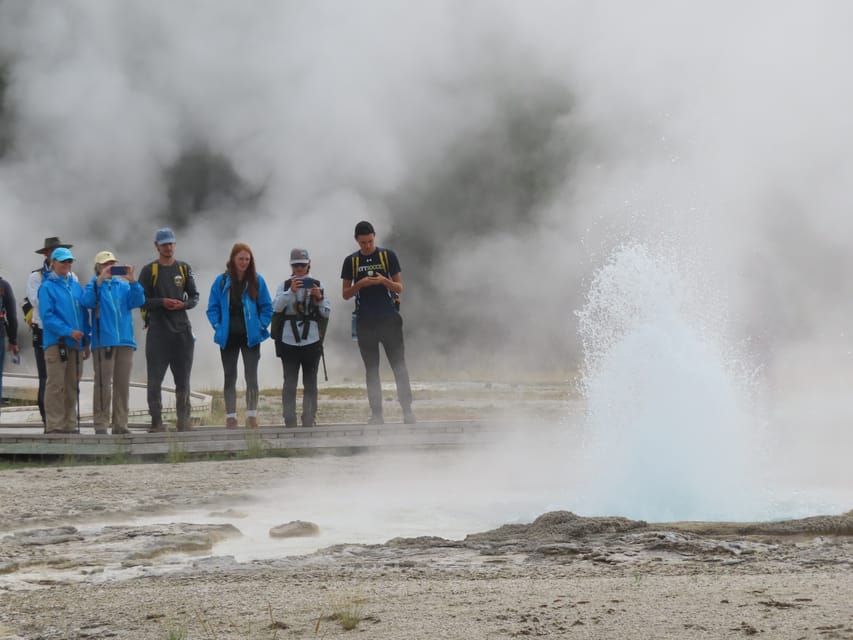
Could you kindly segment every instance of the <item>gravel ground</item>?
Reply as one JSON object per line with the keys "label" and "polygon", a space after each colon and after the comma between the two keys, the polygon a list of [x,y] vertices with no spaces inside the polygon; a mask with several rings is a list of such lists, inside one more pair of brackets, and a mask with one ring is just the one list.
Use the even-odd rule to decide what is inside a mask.
{"label": "gravel ground", "polygon": [[[85,467],[40,467],[1,470],[0,571],[5,572],[0,601],[0,639],[121,638],[139,640],[177,638],[339,638],[356,636],[380,639],[553,637],[560,638],[733,638],[760,635],[767,638],[853,638],[853,540],[849,523],[853,514],[825,521],[741,530],[709,523],[699,532],[687,525],[653,525],[621,519],[583,519],[559,511],[526,526],[515,525],[453,541],[434,538],[395,540],[379,545],[339,545],[308,555],[242,563],[208,555],[224,530],[199,527],[118,527],[91,534],[85,523],[142,514],[179,512],[188,508],[241,509],[251,493],[296,474],[311,460],[270,458],[253,460]],[[143,572],[107,580],[103,566],[107,552],[122,558],[123,567],[143,567]],[[170,571],[161,571],[176,555],[205,555]]]}

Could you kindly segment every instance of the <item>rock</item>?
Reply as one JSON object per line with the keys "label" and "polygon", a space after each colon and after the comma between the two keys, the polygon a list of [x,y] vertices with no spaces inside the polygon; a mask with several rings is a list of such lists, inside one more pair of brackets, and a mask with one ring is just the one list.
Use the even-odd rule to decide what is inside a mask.
{"label": "rock", "polygon": [[320,534],[319,527],[315,523],[297,520],[271,528],[269,532],[270,537],[305,537],[316,536]]}

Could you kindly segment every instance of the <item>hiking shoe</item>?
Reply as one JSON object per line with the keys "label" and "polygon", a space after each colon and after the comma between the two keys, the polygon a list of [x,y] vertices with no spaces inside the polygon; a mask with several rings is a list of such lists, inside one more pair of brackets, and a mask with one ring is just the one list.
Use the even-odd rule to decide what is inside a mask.
{"label": "hiking shoe", "polygon": [[125,435],[130,434],[129,428],[125,427],[113,427],[112,430],[112,434],[115,435]]}
{"label": "hiking shoe", "polygon": [[228,417],[226,420],[226,428],[229,429],[237,429],[238,427],[238,423],[236,417]]}
{"label": "hiking shoe", "polygon": [[246,421],[246,428],[252,429],[256,429],[258,428],[258,424],[257,417],[255,416],[247,416]]}
{"label": "hiking shoe", "polygon": [[109,431],[107,427],[95,427],[94,432],[97,435],[105,435],[109,433]]}
{"label": "hiking shoe", "polygon": [[380,425],[384,424],[384,417],[380,414],[373,414],[368,418],[367,423],[369,425]]}
{"label": "hiking shoe", "polygon": [[417,423],[416,417],[412,411],[408,410],[409,411],[404,411],[403,418],[405,424],[413,424]]}
{"label": "hiking shoe", "polygon": [[166,431],[166,426],[161,422],[152,422],[151,426],[147,430],[148,433],[160,433]]}

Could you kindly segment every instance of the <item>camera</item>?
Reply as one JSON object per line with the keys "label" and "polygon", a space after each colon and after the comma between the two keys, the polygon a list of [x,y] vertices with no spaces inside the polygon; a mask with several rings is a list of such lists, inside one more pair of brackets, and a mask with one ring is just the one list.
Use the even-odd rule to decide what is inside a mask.
{"label": "camera", "polygon": [[123,276],[127,275],[127,267],[119,265],[112,265],[110,268],[110,274],[114,276],[118,275]]}
{"label": "camera", "polygon": [[301,279],[302,284],[302,288],[309,290],[313,288],[317,284],[316,280],[310,277],[305,277]]}

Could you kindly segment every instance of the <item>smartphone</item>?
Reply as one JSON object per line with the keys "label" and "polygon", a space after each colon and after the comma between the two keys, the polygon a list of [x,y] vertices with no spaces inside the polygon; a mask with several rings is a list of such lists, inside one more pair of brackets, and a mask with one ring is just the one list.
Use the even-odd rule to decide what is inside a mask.
{"label": "smartphone", "polygon": [[127,275],[127,266],[113,265],[110,268],[111,275],[118,275],[123,276]]}
{"label": "smartphone", "polygon": [[315,286],[316,282],[313,278],[309,277],[305,277],[301,279],[302,284],[302,288],[307,289],[311,289]]}

